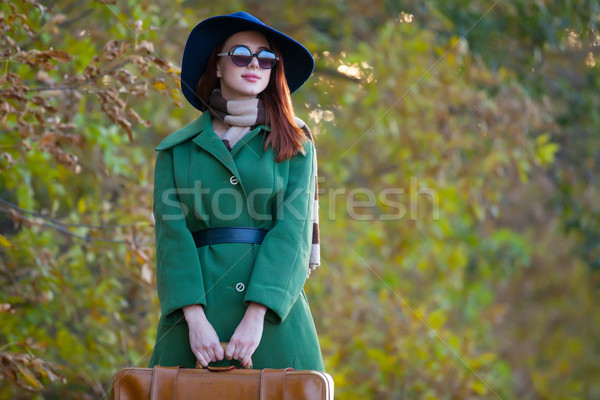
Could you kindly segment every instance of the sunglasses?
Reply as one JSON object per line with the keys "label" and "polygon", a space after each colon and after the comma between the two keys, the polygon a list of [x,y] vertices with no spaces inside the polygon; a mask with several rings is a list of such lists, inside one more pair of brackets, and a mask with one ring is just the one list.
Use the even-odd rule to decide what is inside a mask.
{"label": "sunglasses", "polygon": [[270,69],[274,67],[279,59],[273,51],[264,49],[255,54],[253,54],[249,48],[245,46],[236,46],[233,50],[228,52],[218,53],[217,56],[230,56],[234,64],[241,67],[248,66],[251,62],[253,57],[257,57],[258,65],[264,69]]}

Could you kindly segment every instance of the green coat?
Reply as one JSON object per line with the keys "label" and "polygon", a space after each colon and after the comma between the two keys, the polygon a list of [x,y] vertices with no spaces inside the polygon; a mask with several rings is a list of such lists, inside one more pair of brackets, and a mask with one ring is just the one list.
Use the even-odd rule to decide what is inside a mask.
{"label": "green coat", "polygon": [[[196,304],[204,306],[207,317],[215,329],[221,341],[229,341],[250,302],[257,302],[267,307],[262,340],[252,359],[255,368],[286,368],[324,370],[318,339],[303,286],[307,275],[313,226],[311,219],[314,195],[313,143],[309,141],[304,145],[305,153],[277,164],[271,147],[264,151],[264,141],[270,130],[261,125],[242,138],[230,152],[213,130],[209,113],[205,113],[197,120],[170,135],[156,148],[158,152],[155,169],[154,204],[158,293],[162,313],[150,365],[194,367],[196,359],[190,349],[187,325],[181,307]],[[226,243],[196,248],[191,233],[205,228],[239,226],[263,228],[270,230],[261,244]],[[225,360],[215,365],[226,365],[230,361]]]}

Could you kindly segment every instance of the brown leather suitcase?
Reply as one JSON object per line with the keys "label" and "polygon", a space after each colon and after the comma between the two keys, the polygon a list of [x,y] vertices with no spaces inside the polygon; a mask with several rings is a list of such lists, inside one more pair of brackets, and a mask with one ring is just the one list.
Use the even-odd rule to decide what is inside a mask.
{"label": "brown leather suitcase", "polygon": [[176,367],[157,367],[151,368],[128,368],[118,371],[113,378],[111,393],[111,400],[191,400],[210,399],[225,400],[229,399],[246,400],[333,400],[334,386],[331,376],[326,373],[308,370],[278,369],[268,369],[260,370],[216,368],[204,369],[188,369]]}

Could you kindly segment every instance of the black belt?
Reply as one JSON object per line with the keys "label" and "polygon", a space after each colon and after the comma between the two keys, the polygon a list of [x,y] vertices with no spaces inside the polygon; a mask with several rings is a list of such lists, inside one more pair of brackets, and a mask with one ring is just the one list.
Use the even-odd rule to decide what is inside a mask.
{"label": "black belt", "polygon": [[210,228],[194,232],[192,234],[196,247],[222,243],[261,243],[263,240],[268,230],[260,228],[244,227],[219,227],[217,228]]}

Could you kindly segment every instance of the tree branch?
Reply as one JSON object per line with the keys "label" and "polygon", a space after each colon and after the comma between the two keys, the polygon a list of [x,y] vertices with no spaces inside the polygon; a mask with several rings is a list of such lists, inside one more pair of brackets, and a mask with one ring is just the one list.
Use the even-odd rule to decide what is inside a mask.
{"label": "tree branch", "polygon": [[[87,17],[91,14],[97,10],[93,8],[89,8],[78,15],[74,17],[59,24],[57,25],[61,28],[64,28],[78,21]],[[81,1],[77,3],[79,4],[83,4],[85,2]],[[66,14],[67,13],[71,10],[65,10]]]}
{"label": "tree branch", "polygon": [[[114,72],[123,67],[131,62],[130,60],[126,60],[117,64],[110,69],[94,77],[92,77],[82,82],[77,83],[72,85],[65,85],[53,87],[45,87],[29,88],[23,91],[26,93],[31,92],[54,91],[57,91],[75,90],[82,86],[90,84],[101,78]],[[0,94],[4,93],[9,91],[11,89],[1,89]]]}
{"label": "tree branch", "polygon": [[[95,238],[89,235],[80,235],[70,231],[68,228],[79,227],[100,230],[104,230],[115,229],[123,227],[130,227],[136,224],[124,225],[100,226],[85,224],[77,224],[65,223],[49,217],[34,211],[24,209],[14,204],[1,199],[0,200],[0,212],[11,214],[10,210],[13,210],[19,214],[19,217],[28,222],[35,224],[39,224],[46,227],[51,228],[65,235],[73,237],[90,242],[126,243],[126,241],[122,239],[117,239]],[[25,215],[30,215],[38,220],[35,220]]]}
{"label": "tree branch", "polygon": [[[35,36],[27,38],[27,41],[18,44],[19,48],[23,49],[27,49],[31,47],[35,43],[39,40],[42,34],[48,32],[48,24],[43,25],[45,26],[40,27]],[[63,29],[76,22],[91,15],[97,8],[90,8],[85,10],[78,15],[68,20],[62,22],[56,25],[59,28]],[[67,14],[74,8],[78,9],[86,2],[82,1],[79,1],[73,4],[72,4],[62,11],[62,13]],[[56,14],[55,10],[48,11],[53,15]],[[52,7],[55,5],[53,4],[48,7]]]}
{"label": "tree branch", "polygon": [[[113,239],[95,238],[88,235],[81,235],[74,233],[70,231],[66,228],[62,226],[48,222],[42,221],[35,221],[25,216],[19,216],[24,220],[31,223],[41,225],[46,227],[51,228],[67,236],[73,237],[79,239],[89,242],[97,242],[120,243],[126,243],[126,240]],[[10,212],[0,206],[0,212],[8,213]]]}

